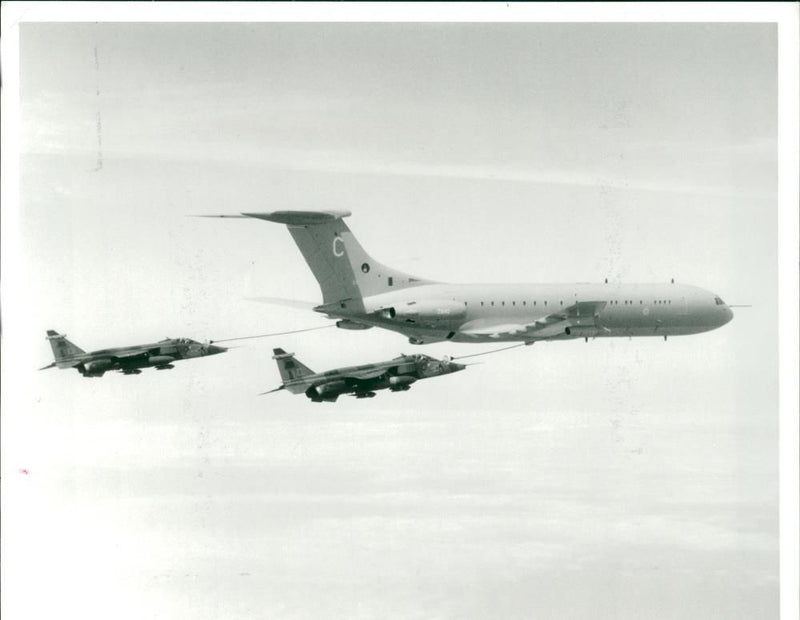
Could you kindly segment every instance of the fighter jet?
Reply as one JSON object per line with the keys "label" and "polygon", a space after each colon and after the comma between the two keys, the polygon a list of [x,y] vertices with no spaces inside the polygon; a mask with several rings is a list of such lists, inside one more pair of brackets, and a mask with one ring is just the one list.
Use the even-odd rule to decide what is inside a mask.
{"label": "fighter jet", "polygon": [[358,398],[373,398],[376,390],[387,389],[393,392],[408,390],[415,381],[456,372],[464,369],[466,365],[456,363],[447,358],[437,360],[424,354],[410,355],[403,355],[388,361],[336,369],[321,373],[316,373],[296,359],[293,353],[288,353],[280,348],[275,348],[273,357],[276,361],[283,382],[281,386],[264,394],[270,393],[285,389],[294,394],[303,393],[314,402],[335,402],[341,394],[351,394]]}
{"label": "fighter jet", "polygon": [[55,358],[54,362],[40,370],[56,367],[61,368],[75,368],[85,377],[102,377],[106,371],[119,371],[126,375],[140,374],[142,368],[152,367],[161,370],[174,368],[171,362],[222,353],[228,349],[215,345],[203,344],[187,338],[166,339],[157,343],[99,350],[87,353],[68,340],[65,335],[52,330],[47,330],[47,338],[50,342]]}
{"label": "fighter jet", "polygon": [[412,345],[444,341],[474,343],[516,341],[531,344],[538,341],[606,337],[662,337],[702,333],[720,327],[734,318],[731,309],[717,294],[699,287],[673,283],[639,283],[623,284],[595,283],[533,284],[456,284],[437,282],[412,276],[381,264],[366,253],[344,221],[350,211],[276,211],[204,217],[250,218],[285,224],[318,282],[324,302],[313,309],[337,321],[336,326],[343,329],[385,328],[406,335]]}

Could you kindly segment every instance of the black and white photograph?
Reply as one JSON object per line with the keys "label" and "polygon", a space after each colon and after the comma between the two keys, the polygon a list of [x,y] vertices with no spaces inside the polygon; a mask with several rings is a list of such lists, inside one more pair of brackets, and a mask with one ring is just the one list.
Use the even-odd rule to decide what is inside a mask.
{"label": "black and white photograph", "polygon": [[2,398],[2,610],[4,619],[475,619],[797,619],[798,205],[797,195],[798,7],[791,3],[647,5],[544,3],[35,3],[3,3]]}

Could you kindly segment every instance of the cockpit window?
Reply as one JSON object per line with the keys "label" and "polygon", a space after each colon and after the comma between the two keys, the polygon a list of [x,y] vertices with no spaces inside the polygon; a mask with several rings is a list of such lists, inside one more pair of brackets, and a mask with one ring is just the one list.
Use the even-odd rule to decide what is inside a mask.
{"label": "cockpit window", "polygon": [[715,304],[718,305],[725,305],[725,303],[719,296],[715,297]]}

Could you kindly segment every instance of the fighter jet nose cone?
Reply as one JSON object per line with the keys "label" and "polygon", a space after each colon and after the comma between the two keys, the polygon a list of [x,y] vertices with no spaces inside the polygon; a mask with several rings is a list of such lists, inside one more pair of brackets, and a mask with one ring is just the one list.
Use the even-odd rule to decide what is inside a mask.
{"label": "fighter jet nose cone", "polygon": [[207,350],[207,354],[210,355],[221,353],[227,351],[227,348],[216,345],[209,345]]}

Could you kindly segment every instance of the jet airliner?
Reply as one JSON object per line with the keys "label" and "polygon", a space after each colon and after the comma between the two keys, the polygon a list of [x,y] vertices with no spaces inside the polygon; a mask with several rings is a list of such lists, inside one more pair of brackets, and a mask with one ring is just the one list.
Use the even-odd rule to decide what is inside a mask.
{"label": "jet airliner", "polygon": [[380,263],[367,254],[343,220],[350,211],[275,211],[210,217],[259,219],[286,225],[321,288],[323,300],[314,310],[336,320],[340,329],[384,328],[408,336],[410,344],[425,344],[445,341],[471,343],[519,341],[529,344],[544,341],[607,337],[663,337],[703,333],[725,325],[734,317],[730,308],[716,293],[694,286],[673,283],[631,284],[588,283],[562,284],[458,284],[435,282],[403,273]]}

